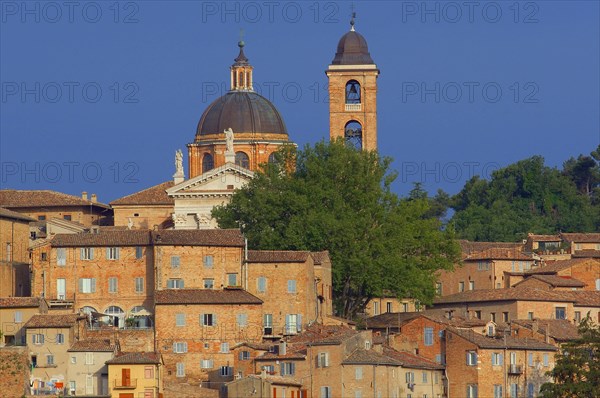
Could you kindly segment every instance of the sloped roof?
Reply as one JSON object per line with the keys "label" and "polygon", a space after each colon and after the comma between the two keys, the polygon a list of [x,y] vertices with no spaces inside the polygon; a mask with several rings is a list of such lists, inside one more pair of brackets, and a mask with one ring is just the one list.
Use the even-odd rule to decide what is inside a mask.
{"label": "sloped roof", "polygon": [[540,319],[532,320],[526,319],[528,320],[514,320],[510,322],[532,330],[537,327],[538,332],[545,336],[547,330],[548,331],[548,335],[558,341],[567,341],[576,339],[580,337],[577,326],[567,320],[553,319]]}
{"label": "sloped roof", "polygon": [[110,202],[110,205],[114,206],[127,205],[174,205],[174,199],[167,195],[166,190],[174,186],[174,182],[171,180],[159,184],[123,197]]}
{"label": "sloped roof", "polygon": [[367,328],[372,329],[372,328],[381,329],[389,327],[398,327],[402,324],[409,320],[417,318],[423,314],[419,312],[389,312],[378,315],[370,317],[366,319],[366,324]]}
{"label": "sloped roof", "polygon": [[84,339],[86,340],[81,340],[74,343],[72,345],[67,351],[72,352],[114,352],[115,346],[111,345],[110,340],[106,339]]}
{"label": "sloped roof", "polygon": [[586,307],[593,307],[600,308],[600,291],[594,291],[584,290],[574,291],[570,290],[568,291],[561,291],[560,293],[565,296],[573,300],[575,306]]}
{"label": "sloped roof", "polygon": [[561,239],[560,235],[544,235],[532,234],[528,234],[528,239],[531,239],[532,241],[543,242],[556,242],[561,241]]}
{"label": "sloped roof", "polygon": [[494,248],[519,249],[523,247],[523,243],[501,242],[476,242],[465,240],[459,240],[459,244],[464,255],[468,255],[474,253]]}
{"label": "sloped roof", "polygon": [[359,332],[349,327],[338,325],[324,325],[316,323],[310,326],[309,326],[300,333],[289,338],[288,342],[293,344],[298,343],[309,345],[334,345],[341,344],[346,339],[359,333]]}
{"label": "sloped roof", "polygon": [[472,253],[463,260],[467,261],[490,260],[510,260],[533,261],[532,257],[525,254],[518,248],[491,248],[478,252]]}
{"label": "sloped roof", "polygon": [[[284,385],[295,386],[299,387],[303,385],[301,382],[293,378],[278,376],[271,375],[267,375],[264,379],[268,382],[275,385]],[[247,377],[260,380],[263,379],[261,375],[248,375]]]}
{"label": "sloped roof", "polygon": [[42,299],[35,297],[0,297],[0,308],[35,308],[40,306]]}
{"label": "sloped roof", "polygon": [[153,352],[135,352],[131,353],[119,353],[116,357],[106,361],[106,364],[157,364],[161,363],[161,357],[159,353]]}
{"label": "sloped roof", "polygon": [[377,352],[373,350],[367,350],[360,348],[355,350],[341,362],[345,365],[358,365],[362,364],[373,365],[381,365],[400,366],[403,364],[401,362],[395,359],[385,355]]}
{"label": "sloped roof", "polygon": [[285,262],[294,263],[305,262],[311,254],[310,252],[306,251],[287,251],[265,250],[248,250],[248,262],[251,263],[287,263]]}
{"label": "sloped roof", "polygon": [[584,258],[578,258],[576,259],[562,260],[549,263],[547,265],[526,271],[525,274],[555,274],[563,270],[570,268],[574,266],[588,263],[590,261],[597,261]]}
{"label": "sloped roof", "polygon": [[78,196],[70,195],[55,191],[49,190],[8,190],[0,190],[0,206],[12,209],[17,208],[46,207],[69,206],[94,206],[109,209],[111,206],[98,202],[93,202],[89,200],[85,200]]}
{"label": "sloped roof", "polygon": [[544,351],[558,351],[555,346],[533,339],[528,338],[522,339],[509,336],[505,336],[497,338],[485,336],[471,330],[449,328],[447,331],[455,334],[474,344],[483,349],[504,349],[502,348],[513,349],[535,350]]}
{"label": "sloped roof", "polygon": [[410,368],[440,370],[444,369],[446,367],[444,365],[429,360],[423,357],[410,353],[406,351],[399,351],[387,346],[383,346],[383,354],[396,360],[401,363],[404,368]]}
{"label": "sloped roof", "polygon": [[218,305],[241,304],[263,304],[262,300],[242,289],[227,289],[223,290],[201,289],[168,289],[166,290],[159,290],[155,292],[155,301],[156,305],[200,304],[213,304]]}
{"label": "sloped roof", "polygon": [[555,275],[535,274],[530,276],[515,284],[514,287],[516,287],[528,281],[533,279],[541,281],[548,284],[553,287],[585,287],[585,283],[579,280],[567,277],[563,277]]}
{"label": "sloped roof", "polygon": [[600,243],[600,233],[560,233],[561,236],[565,241],[577,243]]}
{"label": "sloped roof", "polygon": [[584,249],[582,250],[576,250],[572,255],[573,258],[600,258],[600,250],[588,249]]}
{"label": "sloped roof", "polygon": [[311,252],[311,257],[312,255],[313,259],[315,265],[319,265],[328,260],[330,260],[329,253],[329,251],[320,251],[318,252]]}
{"label": "sloped roof", "polygon": [[238,247],[245,247],[245,242],[244,237],[239,229],[198,229],[196,230],[166,230],[152,231],[152,240],[155,245],[170,245],[193,246],[215,246]]}
{"label": "sloped roof", "polygon": [[38,314],[31,317],[29,321],[25,324],[25,328],[66,328],[74,326],[79,319],[85,319],[85,317],[78,314]]}
{"label": "sloped roof", "polygon": [[496,289],[487,289],[467,291],[434,299],[434,305],[457,303],[490,302],[488,301],[545,301],[568,302],[573,302],[576,300],[566,295],[564,291],[558,292],[527,287]]}
{"label": "sloped roof", "polygon": [[3,207],[0,207],[0,218],[2,218],[18,220],[26,222],[32,222],[36,221],[36,220],[30,217],[20,213],[13,211],[7,209]]}
{"label": "sloped roof", "polygon": [[151,236],[149,230],[106,230],[100,229],[98,233],[93,233],[87,232],[72,234],[56,234],[51,240],[52,247],[98,247],[121,246],[146,246],[151,244]]}

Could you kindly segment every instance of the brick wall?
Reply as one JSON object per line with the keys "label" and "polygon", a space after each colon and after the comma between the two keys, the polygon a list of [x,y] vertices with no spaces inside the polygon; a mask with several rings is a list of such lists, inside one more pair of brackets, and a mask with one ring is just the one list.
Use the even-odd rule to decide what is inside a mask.
{"label": "brick wall", "polygon": [[29,380],[30,376],[29,357],[27,347],[4,347],[0,349],[0,377],[2,389],[2,396],[9,397],[20,397],[29,392]]}

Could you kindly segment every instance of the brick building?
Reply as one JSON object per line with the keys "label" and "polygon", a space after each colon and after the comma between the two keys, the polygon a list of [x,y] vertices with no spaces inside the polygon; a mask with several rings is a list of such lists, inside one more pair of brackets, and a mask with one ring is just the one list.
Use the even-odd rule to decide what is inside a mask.
{"label": "brick building", "polygon": [[44,299],[31,297],[5,297],[0,299],[0,321],[2,336],[0,343],[0,347],[7,345],[19,345],[21,346],[26,344],[26,332],[23,327],[34,315],[46,313],[48,308]]}
{"label": "brick building", "polygon": [[135,398],[139,397],[150,398],[162,398],[163,394],[163,376],[164,368],[162,359],[160,354],[153,352],[137,353],[127,353],[123,352],[113,358],[107,361],[109,390],[111,398]]}
{"label": "brick building", "polygon": [[114,226],[130,227],[140,229],[153,229],[155,225],[162,229],[168,228],[173,225],[172,216],[174,209],[174,200],[166,194],[166,190],[174,186],[173,181],[168,181],[129,195],[128,195],[110,202],[114,212]]}
{"label": "brick building", "polygon": [[30,287],[29,268],[29,225],[34,219],[26,215],[0,207],[0,297],[21,296],[29,296],[31,291]]}
{"label": "brick building", "polygon": [[113,358],[116,352],[116,346],[112,344],[109,339],[82,339],[84,340],[75,341],[67,351],[69,356],[68,373],[68,378],[65,385],[67,391],[69,395],[109,395],[108,372],[107,361]]}

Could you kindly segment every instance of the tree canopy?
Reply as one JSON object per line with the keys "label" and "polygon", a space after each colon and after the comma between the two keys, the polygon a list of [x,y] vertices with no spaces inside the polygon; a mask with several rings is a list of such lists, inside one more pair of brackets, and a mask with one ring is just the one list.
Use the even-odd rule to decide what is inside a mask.
{"label": "tree canopy", "polygon": [[459,249],[451,230],[442,230],[440,222],[436,216],[441,210],[432,208],[428,199],[416,195],[402,200],[389,190],[397,174],[389,171],[391,159],[379,156],[376,152],[360,151],[347,147],[342,140],[330,143],[319,142],[300,151],[290,146],[277,153],[275,162],[267,165],[243,188],[235,192],[230,203],[213,209],[213,215],[222,228],[240,227],[248,239],[249,246],[255,249],[329,251],[332,260],[335,304],[340,315],[351,318],[363,310],[369,299],[386,294],[402,297],[411,297],[427,304],[434,296],[435,270],[450,269],[459,258]]}
{"label": "tree canopy", "polygon": [[540,390],[541,398],[579,398],[600,397],[600,327],[594,324],[588,315],[579,325],[580,338],[562,345],[553,370],[547,373],[554,378],[553,383],[544,383]]}
{"label": "tree canopy", "polygon": [[493,172],[489,181],[476,177],[471,178],[459,193],[451,198],[450,205],[455,211],[451,221],[460,237],[476,241],[517,241],[526,237],[527,233],[550,234],[560,232],[587,232],[600,231],[600,154],[600,147],[590,155],[566,160],[562,171],[545,165],[543,157],[535,156],[515,163]]}

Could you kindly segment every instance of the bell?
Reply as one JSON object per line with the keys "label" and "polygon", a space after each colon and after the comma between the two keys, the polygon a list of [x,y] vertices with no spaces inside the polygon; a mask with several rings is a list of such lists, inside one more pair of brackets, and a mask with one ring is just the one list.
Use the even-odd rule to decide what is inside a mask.
{"label": "bell", "polygon": [[356,84],[352,84],[350,88],[350,91],[348,91],[352,94],[357,94]]}

